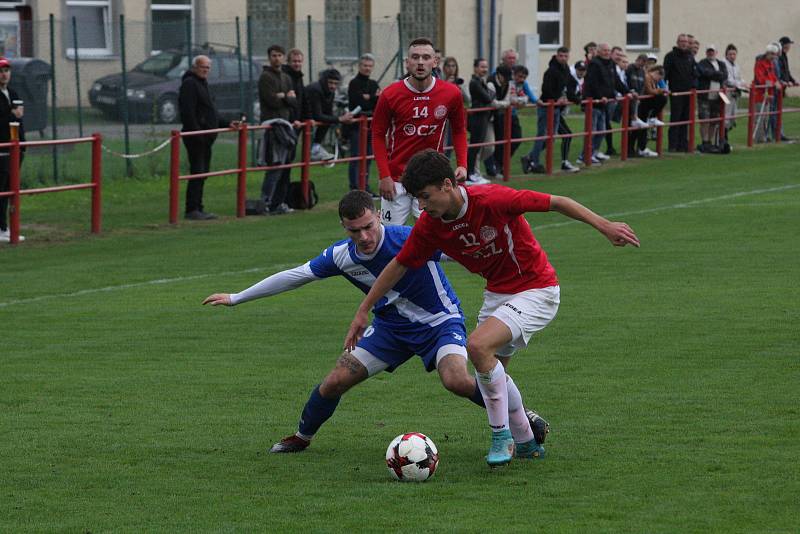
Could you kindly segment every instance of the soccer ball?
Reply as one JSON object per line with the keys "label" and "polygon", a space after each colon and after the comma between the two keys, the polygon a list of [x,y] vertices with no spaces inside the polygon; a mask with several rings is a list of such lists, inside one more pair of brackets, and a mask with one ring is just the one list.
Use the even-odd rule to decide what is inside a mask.
{"label": "soccer ball", "polygon": [[416,482],[423,482],[433,476],[438,465],[439,457],[437,448],[431,439],[421,433],[414,432],[399,435],[389,444],[386,454],[386,460],[389,472],[396,480]]}

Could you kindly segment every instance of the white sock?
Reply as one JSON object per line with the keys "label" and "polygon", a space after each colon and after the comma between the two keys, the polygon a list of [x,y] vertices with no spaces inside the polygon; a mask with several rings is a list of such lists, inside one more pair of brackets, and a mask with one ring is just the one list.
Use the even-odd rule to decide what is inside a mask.
{"label": "white sock", "polygon": [[484,399],[486,406],[489,424],[493,432],[498,432],[509,429],[508,398],[508,393],[506,385],[506,376],[502,364],[498,361],[495,367],[487,373],[481,373],[476,371],[477,382]]}
{"label": "white sock", "polygon": [[511,377],[506,375],[507,382],[509,426],[515,443],[527,443],[534,438],[530,423],[525,412],[522,399],[521,394]]}

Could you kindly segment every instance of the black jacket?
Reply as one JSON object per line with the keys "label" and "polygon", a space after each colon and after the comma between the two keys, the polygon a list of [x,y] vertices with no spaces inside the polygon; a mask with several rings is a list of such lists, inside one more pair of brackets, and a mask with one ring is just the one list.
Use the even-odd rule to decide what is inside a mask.
{"label": "black jacket", "polygon": [[[350,110],[354,109],[358,106],[362,107],[360,115],[367,116],[372,116],[374,110],[377,103],[379,86],[376,81],[359,73],[350,80],[348,87],[348,106]],[[346,126],[346,130],[350,130],[359,128],[359,123],[357,122]],[[370,96],[368,99],[363,98],[365,94]]]}
{"label": "black jacket", "polygon": [[[17,119],[12,112],[13,107],[11,102],[19,99],[18,94],[11,88],[7,87],[9,94],[9,99],[6,99],[4,94],[0,93],[0,142],[6,142],[10,141],[10,131],[9,122],[19,122],[19,141],[25,141],[25,136],[23,119]],[[9,149],[0,149],[3,154],[7,154]],[[21,147],[21,151],[25,151],[25,147]]]}
{"label": "black jacket", "polygon": [[[293,85],[291,79],[282,69],[274,70],[268,63],[264,67],[258,82],[258,89],[260,105],[260,119],[262,122],[270,119],[279,118],[286,120],[290,119],[292,111],[296,106],[296,97],[287,96],[287,93],[293,89]],[[278,93],[284,93],[285,97],[281,98],[276,97]]]}
{"label": "black jacket", "polygon": [[687,91],[695,87],[696,81],[695,62],[690,50],[683,51],[674,46],[672,51],[666,54],[664,61],[665,78],[669,86],[669,90],[674,92],[679,91]]}
{"label": "black jacket", "polygon": [[543,79],[540,96],[540,100],[543,102],[558,100],[561,96],[565,96],[571,101],[577,101],[576,91],[577,82],[571,74],[568,65],[563,65],[559,63],[554,55],[550,60],[548,68],[545,73]]}
{"label": "black jacket", "polygon": [[291,78],[293,88],[296,94],[296,102],[292,109],[289,120],[293,121],[297,120],[302,121],[306,120],[310,116],[307,99],[305,94],[304,75],[301,71],[299,72],[292,69],[287,65],[283,65],[281,69]]}
{"label": "black jacket", "polygon": [[[698,74],[698,90],[708,90],[712,81],[718,82],[720,87],[724,87],[726,81],[728,76],[726,66],[722,60],[717,60],[719,70],[715,70],[710,60],[706,58],[702,60],[697,64]],[[709,99],[709,93],[698,94],[698,98],[705,100]]]}
{"label": "black jacket", "polygon": [[583,88],[584,98],[600,99],[604,97],[610,99],[615,98],[617,92],[624,94],[628,92],[627,89],[617,75],[616,70],[616,66],[611,59],[604,59],[598,56],[592,60],[588,66]]}
{"label": "black jacket", "polygon": [[792,76],[789,68],[788,57],[784,51],[778,58],[779,65],[780,69],[779,78],[781,82],[785,82],[796,83],[795,79]]}
{"label": "black jacket", "polygon": [[[182,131],[194,131],[227,127],[228,123],[219,119],[214,99],[210,92],[206,81],[196,76],[190,69],[183,75],[178,98],[179,108],[182,125]],[[210,134],[209,138],[215,138],[216,134]]]}
{"label": "black jacket", "polygon": [[626,70],[627,85],[629,89],[640,95],[644,93],[645,72],[645,68],[640,68],[633,63],[632,62]]}
{"label": "black jacket", "polygon": [[313,120],[322,122],[333,123],[338,123],[338,117],[333,114],[334,93],[328,90],[326,71],[323,71],[318,81],[311,83],[305,87],[305,95],[308,101],[310,116]]}

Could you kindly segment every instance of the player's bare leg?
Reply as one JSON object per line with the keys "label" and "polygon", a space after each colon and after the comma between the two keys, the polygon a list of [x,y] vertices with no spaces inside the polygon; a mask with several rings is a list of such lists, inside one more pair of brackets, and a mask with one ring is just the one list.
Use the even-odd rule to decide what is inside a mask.
{"label": "player's bare leg", "polygon": [[314,388],[302,412],[298,431],[273,445],[269,452],[276,453],[301,452],[309,446],[312,437],[317,431],[333,414],[342,395],[354,386],[368,378],[369,374],[366,367],[349,352],[345,351],[338,359],[334,369],[330,371],[321,384]]}
{"label": "player's bare leg", "polygon": [[504,368],[495,355],[499,349],[512,341],[512,333],[508,326],[495,317],[488,317],[470,334],[467,345],[468,355],[476,370],[476,377],[486,404],[489,425],[492,430],[492,442],[486,460],[491,467],[506,465],[511,461],[515,451],[514,442],[509,425],[507,380]]}

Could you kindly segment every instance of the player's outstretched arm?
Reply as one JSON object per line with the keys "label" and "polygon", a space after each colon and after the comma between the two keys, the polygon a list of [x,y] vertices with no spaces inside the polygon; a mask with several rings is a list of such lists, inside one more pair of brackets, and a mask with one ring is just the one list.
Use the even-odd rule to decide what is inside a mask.
{"label": "player's outstretched arm", "polygon": [[226,293],[215,293],[205,298],[202,304],[204,305],[209,304],[213,306],[223,305],[226,306],[231,306],[233,305],[230,298],[230,294]]}
{"label": "player's outstretched arm", "polygon": [[635,233],[626,223],[609,221],[571,198],[567,197],[552,195],[550,203],[550,210],[559,212],[573,219],[584,222],[591,225],[604,235],[615,246],[624,246],[629,244],[637,247],[641,246],[639,240]]}
{"label": "player's outstretched arm", "polygon": [[360,305],[351,324],[344,342],[344,350],[352,350],[362,335],[369,323],[369,313],[372,308],[407,272],[407,268],[399,263],[396,259],[392,259],[392,261],[385,267]]}

